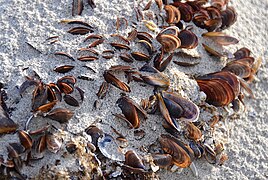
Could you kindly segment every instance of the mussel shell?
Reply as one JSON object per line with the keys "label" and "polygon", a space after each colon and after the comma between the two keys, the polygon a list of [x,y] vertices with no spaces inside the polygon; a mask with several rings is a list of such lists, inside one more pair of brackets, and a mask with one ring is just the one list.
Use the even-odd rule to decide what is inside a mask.
{"label": "mussel shell", "polygon": [[180,12],[175,6],[171,5],[165,5],[164,8],[165,12],[166,10],[167,16],[166,22],[170,24],[174,24],[179,22],[181,17],[181,13]]}
{"label": "mussel shell", "polygon": [[251,69],[250,65],[247,63],[240,62],[238,61],[239,62],[234,62],[226,65],[222,70],[224,71],[228,71],[233,73],[238,76],[242,78],[246,78],[250,77],[252,72]]}
{"label": "mussel shell", "polygon": [[131,91],[129,86],[123,82],[121,81],[108,71],[105,71],[103,75],[105,80],[106,80],[106,82],[110,83],[116,87],[124,91],[129,92]]}
{"label": "mussel shell", "polygon": [[118,99],[116,103],[117,103],[122,112],[128,121],[132,124],[133,128],[139,128],[140,124],[140,119],[139,119],[137,111],[134,105],[132,100],[130,98],[123,96],[122,97]]}
{"label": "mussel shell", "polygon": [[169,79],[164,78],[162,77],[158,77],[143,75],[139,76],[142,78],[144,82],[150,85],[155,86],[156,86],[160,87],[165,88],[169,87],[170,83]]}
{"label": "mussel shell", "polygon": [[192,20],[194,12],[193,8],[189,5],[185,3],[182,3],[177,1],[173,3],[172,4],[172,5],[178,8],[181,13],[181,20],[183,20],[185,22],[190,22]]}
{"label": "mussel shell", "polygon": [[178,104],[172,100],[167,98],[163,98],[164,101],[167,109],[171,117],[176,118],[180,118],[183,114],[183,108]]}
{"label": "mussel shell", "polygon": [[48,97],[48,93],[47,95],[48,90],[47,85],[43,84],[44,83],[39,83],[39,85],[37,85],[33,93],[32,104],[32,108],[34,111],[39,107],[45,104],[46,104]]}
{"label": "mussel shell", "polygon": [[178,126],[176,122],[170,115],[168,110],[163,99],[162,95],[159,93],[155,96],[157,96],[159,109],[165,120],[166,120],[167,124],[164,124],[164,126],[172,131],[179,131],[178,128]]}
{"label": "mussel shell", "polygon": [[134,168],[145,169],[145,167],[142,161],[138,155],[137,155],[135,151],[131,150],[130,150],[126,152],[125,155],[125,164],[129,166]]}
{"label": "mussel shell", "polygon": [[222,23],[221,30],[222,28],[222,30],[227,28],[234,24],[236,22],[237,18],[237,14],[234,8],[229,6],[225,9],[227,10],[221,11]]}
{"label": "mussel shell", "polygon": [[170,99],[181,106],[183,109],[183,113],[181,118],[179,119],[184,120],[191,122],[194,122],[198,120],[200,112],[198,106],[191,101],[184,98],[175,93],[169,92],[163,92],[162,94],[164,99],[165,98]]}
{"label": "mussel shell", "polygon": [[67,109],[63,108],[57,108],[49,112],[49,113],[45,116],[51,119],[59,122],[60,123],[64,123],[68,122],[73,116],[74,114],[75,113]]}
{"label": "mussel shell", "polygon": [[226,71],[221,71],[219,72],[213,73],[206,75],[202,77],[197,78],[200,79],[204,79],[208,80],[215,79],[221,79],[227,82],[231,87],[236,98],[240,92],[240,84],[239,80],[236,75],[230,72]]}
{"label": "mussel shell", "polygon": [[181,42],[180,39],[176,36],[172,34],[161,34],[156,37],[156,38],[158,42],[162,45],[164,52],[171,52],[175,50],[181,46]]}
{"label": "mussel shell", "polygon": [[251,51],[247,48],[243,47],[243,48],[238,49],[234,54],[236,60],[241,59],[247,57],[249,57],[251,53]]}
{"label": "mussel shell", "polygon": [[181,31],[180,32],[178,36],[181,42],[181,46],[179,47],[184,48],[191,49],[196,47],[198,44],[198,40],[197,36],[191,31],[186,29]]}
{"label": "mussel shell", "polygon": [[169,135],[165,135],[163,133],[159,139],[159,141],[163,150],[167,153],[171,155],[173,159],[173,163],[179,167],[184,168],[189,167],[192,161],[191,157],[192,158],[194,157],[194,153],[193,152],[188,145],[186,145],[179,140]]}
{"label": "mussel shell", "polygon": [[97,144],[99,137],[103,135],[103,131],[96,126],[94,125],[93,125],[89,126],[89,127],[85,129],[85,132],[91,136],[93,145],[97,147]]}
{"label": "mussel shell", "polygon": [[197,82],[200,88],[200,90],[204,92],[207,96],[206,102],[215,106],[225,106],[232,102],[235,98],[236,97],[232,87],[231,86],[227,81],[220,79],[212,79],[210,80],[197,80]]}
{"label": "mussel shell", "polygon": [[57,153],[60,149],[62,144],[62,140],[58,139],[55,135],[51,134],[47,134],[45,140],[46,138],[46,144],[49,151],[53,153]]}
{"label": "mussel shell", "polygon": [[76,78],[73,76],[65,76],[63,77],[59,79],[58,78],[57,84],[60,83],[65,83],[74,85],[76,82]]}
{"label": "mussel shell", "polygon": [[55,100],[61,101],[62,99],[61,91],[60,90],[56,84],[54,83],[50,83],[47,85],[48,89],[47,96],[48,96],[47,100],[52,102],[53,101],[57,101]]}
{"label": "mussel shell", "polygon": [[131,55],[135,60],[140,61],[148,61],[152,58],[148,55],[140,52],[132,52]]}
{"label": "mussel shell", "polygon": [[72,106],[79,107],[79,103],[78,100],[77,100],[72,96],[68,94],[65,94],[63,97],[64,101],[69,105]]}
{"label": "mussel shell", "polygon": [[[15,132],[18,127],[18,125],[11,119],[10,119],[8,115],[0,105],[0,134],[4,134],[8,133]],[[2,106],[1,102],[1,99],[0,102],[0,103]]]}
{"label": "mussel shell", "polygon": [[186,134],[187,138],[191,139],[192,140],[196,141],[200,139],[201,139],[202,135],[202,133],[200,129],[196,127],[193,123],[190,122],[186,124]]}
{"label": "mussel shell", "polygon": [[222,32],[209,32],[202,34],[202,36],[207,37],[211,39],[217,43],[224,46],[233,44],[237,44],[239,41],[239,40]]}
{"label": "mussel shell", "polygon": [[27,150],[31,148],[33,144],[33,142],[32,138],[27,132],[23,130],[19,130],[18,132],[18,136],[20,140],[20,142],[25,149]]}
{"label": "mussel shell", "polygon": [[162,168],[168,167],[169,166],[173,164],[172,156],[169,154],[152,154],[152,156],[154,164]]}

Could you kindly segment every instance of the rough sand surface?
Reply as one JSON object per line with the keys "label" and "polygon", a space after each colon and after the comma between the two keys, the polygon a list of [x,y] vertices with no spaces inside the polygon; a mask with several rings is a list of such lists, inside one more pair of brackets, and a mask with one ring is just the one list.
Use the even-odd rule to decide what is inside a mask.
{"label": "rough sand surface", "polygon": [[[21,99],[15,87],[21,85],[27,72],[22,69],[29,67],[29,70],[35,70],[42,78],[44,82],[56,81],[61,75],[51,70],[57,66],[65,64],[72,64],[76,66],[69,74],[90,76],[95,81],[78,81],[78,86],[85,90],[86,100],[81,107],[75,109],[75,116],[66,127],[69,132],[79,133],[95,121],[103,120],[99,125],[106,133],[113,133],[108,125],[112,125],[130,140],[129,149],[135,149],[142,145],[146,146],[155,141],[161,133],[165,133],[159,122],[161,118],[156,115],[143,122],[141,128],[148,132],[141,143],[133,137],[133,130],[129,130],[126,125],[114,118],[111,112],[119,114],[120,110],[115,104],[116,100],[120,97],[120,90],[112,88],[107,97],[101,101],[100,110],[93,110],[92,105],[97,98],[96,93],[103,80],[102,73],[112,65],[123,64],[117,57],[110,60],[101,59],[97,62],[84,63],[76,61],[74,62],[61,58],[56,57],[52,54],[57,51],[65,51],[77,57],[77,49],[88,44],[83,42],[84,36],[74,36],[65,32],[72,26],[60,24],[60,20],[72,18],[71,13],[71,0],[52,1],[52,0],[37,1],[25,0],[0,0],[0,82],[4,83],[9,98],[7,102],[8,106],[16,108],[11,117],[16,122],[23,127],[26,120],[30,115],[31,90],[27,90],[26,94]],[[268,1],[249,0],[245,1],[239,0],[230,2],[238,12],[238,20],[232,27],[224,32],[237,38],[241,41],[235,46],[229,46],[225,48],[231,52],[245,46],[251,50],[255,58],[262,56],[263,64],[258,72],[257,79],[250,86],[255,94],[255,99],[245,98],[246,110],[244,114],[234,120],[229,120],[224,128],[229,130],[229,136],[223,138],[229,140],[225,148],[230,160],[222,166],[214,166],[209,164],[204,160],[199,160],[195,163],[199,172],[199,177],[195,178],[190,170],[186,169],[181,172],[172,173],[162,169],[159,174],[161,179],[268,179],[268,159],[267,155],[268,143],[268,127],[267,122],[268,112],[267,75],[268,69],[267,65],[268,51],[268,24],[267,18]],[[82,16],[75,18],[86,20],[97,29],[96,33],[104,35],[111,42],[110,34],[115,33],[115,22],[117,16],[127,18],[130,22],[135,20],[133,6],[138,2],[113,0],[109,1],[95,0],[97,7],[93,10],[88,7],[84,9]],[[224,63],[216,61],[207,55],[199,44],[197,49],[189,53],[202,55],[201,63],[193,68],[180,68],[172,63],[165,72],[173,80],[171,87],[175,89],[185,97],[197,103],[200,102],[198,87],[195,81],[184,74],[205,74],[217,71],[223,67]],[[52,163],[61,156],[47,153],[44,159],[34,164],[35,168],[26,168],[25,174],[37,174],[40,167],[47,163]],[[130,96],[137,102],[142,98],[148,97],[152,94],[153,88],[149,86],[132,89]],[[8,142],[17,140],[15,135],[7,135],[0,138],[1,147]],[[32,126],[40,126],[52,121],[36,117]],[[56,35],[59,36],[60,41],[51,45],[46,42],[46,38]],[[130,26],[126,29],[121,29],[120,33],[126,36],[131,30]],[[86,64],[96,70],[95,74],[82,67]],[[96,49],[100,52],[111,47],[105,45],[101,45]],[[68,159],[64,162],[67,167],[71,167],[74,160]],[[28,46],[25,42],[31,43],[40,53]],[[137,26],[138,30],[145,30],[142,23]],[[141,67],[144,63],[134,63],[134,67]],[[0,148],[0,154],[5,154],[6,148]],[[195,27],[194,32],[203,33]],[[204,114],[200,118],[207,118]],[[154,3],[153,9],[157,9]],[[135,83],[129,85],[135,87]]]}

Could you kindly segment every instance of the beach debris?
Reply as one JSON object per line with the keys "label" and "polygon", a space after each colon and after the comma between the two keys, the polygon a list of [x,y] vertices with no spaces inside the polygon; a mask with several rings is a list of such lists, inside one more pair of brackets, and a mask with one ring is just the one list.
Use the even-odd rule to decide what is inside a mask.
{"label": "beach debris", "polygon": [[[94,103],[95,110],[100,111],[102,101],[109,100],[110,84],[127,93],[122,93],[116,103],[122,112],[122,114],[111,113],[116,117],[127,122],[130,128],[129,132],[133,132],[134,140],[138,141],[147,138],[147,126],[140,130],[141,118],[146,119],[159,111],[164,120],[163,127],[169,134],[163,134],[148,147],[144,146],[132,150],[128,148],[129,142],[128,135],[124,135],[108,123],[112,130],[117,136],[116,138],[93,123],[86,128],[85,132],[73,133],[67,132],[62,124],[68,123],[75,115],[74,107],[81,107],[81,103],[85,100],[85,91],[76,86],[77,79],[95,82],[96,78],[86,75],[68,75],[60,78],[55,82],[45,83],[35,71],[33,76],[28,76],[19,88],[19,94],[24,96],[28,88],[35,86],[32,95],[31,114],[23,131],[18,126],[9,116],[9,110],[4,101],[4,93],[1,82],[0,117],[0,134],[17,132],[19,143],[13,142],[6,145],[8,158],[0,154],[0,172],[13,172],[4,176],[10,178],[27,179],[19,172],[22,166],[34,160],[43,158],[45,149],[53,153],[61,153],[62,158],[68,155],[75,157],[81,178],[96,179],[120,178],[125,179],[154,179],[155,172],[162,168],[174,171],[179,168],[190,168],[195,176],[198,176],[198,171],[193,161],[200,158],[205,158],[211,164],[221,165],[229,159],[224,150],[224,144],[213,137],[208,137],[207,134],[213,133],[220,121],[220,116],[217,107],[227,108],[232,102],[234,111],[240,102],[244,103],[243,98],[242,88],[253,97],[253,93],[248,84],[252,82],[261,64],[261,58],[255,60],[251,55],[250,50],[244,47],[238,50],[230,57],[209,44],[202,44],[205,50],[216,58],[226,60],[226,66],[219,71],[196,77],[195,79],[201,91],[205,92],[205,96],[198,105],[179,93],[177,87],[171,86],[174,82],[172,77],[167,77],[165,72],[170,70],[167,66],[172,62],[187,69],[197,65],[203,61],[195,61],[203,57],[188,54],[189,49],[195,49],[198,45],[200,38],[209,39],[221,46],[237,44],[240,40],[221,32],[236,22],[237,14],[234,8],[229,5],[227,0],[177,1],[170,2],[159,0],[149,0],[146,4],[133,7],[138,21],[131,21],[125,17],[117,17],[115,24],[116,33],[104,34],[97,34],[97,30],[86,21],[77,19],[66,19],[59,21],[65,25],[72,26],[67,32],[73,35],[73,39],[79,37],[86,46],[78,48],[77,54],[72,54],[62,51],[57,51],[53,54],[74,61],[75,65],[63,65],[52,69],[58,73],[70,73],[73,68],[79,69],[78,64],[91,62],[92,66],[82,65],[93,73],[96,73],[98,63],[106,63],[118,58],[124,61],[124,65],[117,64],[103,70],[104,80],[96,94],[98,98]],[[131,96],[132,81],[143,86],[153,86],[152,94],[139,100],[141,105],[136,103],[136,97]],[[35,130],[29,130],[29,122],[37,116],[47,118],[57,121],[59,125],[49,124]],[[83,0],[73,0],[72,7],[72,16],[80,16],[86,6]],[[213,116],[209,121],[199,118],[200,111],[210,111]],[[202,34],[195,34],[197,27],[209,31]],[[93,0],[88,0],[87,4],[93,9],[97,7]],[[123,28],[128,30],[131,24],[131,30],[128,34],[119,33]],[[58,41],[59,35],[46,39],[53,40],[51,44]],[[154,2],[159,9],[153,13]],[[70,139],[63,138],[65,133],[69,133]],[[109,49],[99,50],[99,45]],[[140,26],[144,26],[145,31],[140,31]],[[144,156],[138,155],[140,151],[144,152]],[[68,173],[62,175],[71,178]],[[178,57],[186,60],[181,62]],[[55,164],[61,164],[60,159]],[[108,122],[101,122],[103,126]],[[52,170],[47,166],[48,171]],[[85,140],[81,140],[82,136]]]}

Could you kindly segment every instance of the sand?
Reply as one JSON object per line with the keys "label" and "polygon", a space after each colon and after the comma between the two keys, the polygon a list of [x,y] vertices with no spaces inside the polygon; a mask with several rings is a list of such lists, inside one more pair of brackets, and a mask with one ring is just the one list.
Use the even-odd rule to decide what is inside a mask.
{"label": "sand", "polygon": [[[141,156],[146,154],[139,150],[140,145],[146,147],[157,140],[160,134],[165,133],[161,125],[162,119],[160,115],[152,115],[146,121],[142,121],[141,129],[146,130],[146,135],[141,141],[134,138],[133,131],[128,129],[127,125],[115,118],[111,113],[121,113],[115,102],[120,96],[121,91],[112,86],[105,99],[100,100],[100,106],[97,110],[93,108],[93,103],[97,98],[96,93],[103,80],[102,73],[112,65],[120,64],[127,65],[116,57],[110,60],[101,59],[96,62],[84,63],[54,56],[53,52],[62,51],[72,54],[75,58],[79,55],[76,50],[88,44],[83,42],[84,36],[74,36],[65,32],[72,26],[59,23],[63,19],[75,18],[85,20],[97,29],[96,33],[101,34],[111,42],[110,34],[116,33],[115,27],[116,17],[126,17],[130,22],[136,21],[133,6],[137,5],[137,1],[127,1],[123,2],[116,0],[108,1],[96,0],[97,7],[93,10],[88,6],[84,9],[82,16],[71,17],[72,0],[55,1],[47,0],[41,1],[19,0],[10,0],[8,1],[0,1],[0,8],[1,18],[0,25],[1,29],[0,38],[0,82],[4,83],[8,96],[7,105],[15,109],[10,117],[22,128],[31,114],[31,89],[27,90],[21,99],[17,89],[25,80],[24,76],[35,70],[45,83],[54,82],[63,75],[52,71],[57,66],[66,64],[75,65],[75,69],[66,74],[76,76],[83,75],[93,78],[93,81],[78,80],[77,85],[85,90],[85,100],[79,108],[72,108],[75,112],[75,117],[64,127],[69,132],[65,134],[66,141],[75,134],[83,132],[85,128],[95,122],[101,122],[96,124],[106,132],[116,137],[110,127],[111,125],[129,140],[129,145],[124,151],[134,148]],[[162,169],[157,173],[161,179],[268,179],[268,161],[267,152],[268,129],[267,122],[267,108],[268,96],[266,92],[267,84],[267,67],[266,63],[268,56],[267,48],[268,30],[267,12],[268,2],[251,0],[245,1],[240,0],[231,2],[238,14],[238,21],[225,32],[239,39],[239,44],[226,47],[222,51],[233,52],[239,48],[246,47],[251,50],[255,58],[261,57],[263,62],[256,79],[250,86],[254,92],[255,98],[245,98],[246,106],[244,112],[239,115],[220,124],[215,136],[225,142],[225,151],[230,159],[222,166],[211,165],[203,159],[194,162],[200,175],[196,178],[188,168],[177,172],[170,172]],[[197,54],[202,57],[199,64],[192,68],[179,67],[171,63],[165,72],[171,79],[171,88],[176,90],[184,97],[190,99],[197,104],[201,102],[202,93],[199,92],[197,84],[189,75],[201,75],[220,70],[224,65],[225,61],[216,61],[205,53],[200,44],[195,50],[188,51],[192,54]],[[33,167],[24,167],[22,173],[32,178],[38,174],[40,168],[47,164],[53,164],[57,158],[61,160],[60,169],[76,170],[74,157],[62,158],[61,153],[55,154],[46,151],[43,159],[33,163]],[[130,83],[132,90],[129,96],[137,102],[152,95],[153,88],[149,86],[143,87],[136,83]],[[0,154],[6,154],[5,144],[17,141],[17,135],[5,135],[0,138],[1,147]],[[59,123],[38,117],[33,120],[30,128],[40,127],[48,122],[53,124],[57,127],[61,127]],[[45,39],[52,36],[59,36],[60,41],[50,45]],[[119,33],[125,35],[132,30],[131,26],[120,29]],[[109,49],[109,45],[101,45],[96,48],[98,52]],[[200,117],[202,121],[211,116],[204,111]],[[87,65],[93,68],[96,72],[95,74],[81,66]],[[146,30],[144,23],[137,24],[138,30]],[[204,31],[194,27],[194,32],[200,36]],[[83,134],[80,140],[85,141],[90,138]],[[133,67],[141,67],[143,63],[133,63]],[[157,11],[157,6],[153,3],[152,10]],[[25,43],[29,43],[37,49],[34,49]],[[141,2],[143,7],[147,2]]]}

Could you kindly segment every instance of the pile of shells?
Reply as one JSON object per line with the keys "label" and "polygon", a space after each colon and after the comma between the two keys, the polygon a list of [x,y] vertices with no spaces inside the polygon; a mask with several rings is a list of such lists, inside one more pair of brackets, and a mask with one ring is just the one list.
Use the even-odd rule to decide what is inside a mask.
{"label": "pile of shells", "polygon": [[[89,178],[99,178],[103,179],[112,178],[132,179],[137,178],[154,178],[156,172],[161,168],[173,171],[174,167],[185,168],[190,167],[194,174],[198,177],[198,171],[194,164],[195,160],[204,157],[209,163],[221,165],[228,159],[223,143],[207,143],[203,133],[206,132],[205,123],[199,120],[201,108],[230,107],[236,111],[240,101],[243,105],[243,88],[250,96],[254,96],[247,83],[252,82],[261,64],[261,59],[256,60],[250,56],[250,50],[246,48],[239,49],[230,58],[205,44],[202,44],[205,50],[211,55],[219,59],[225,58],[227,62],[221,71],[194,77],[201,91],[205,92],[206,98],[204,104],[196,104],[169,87],[173,80],[165,75],[165,70],[172,61],[177,65],[186,67],[198,65],[191,62],[181,62],[173,60],[174,54],[179,52],[183,54],[182,49],[195,49],[199,43],[198,36],[192,32],[193,27],[208,30],[199,38],[205,38],[221,46],[225,46],[239,43],[237,39],[222,32],[220,32],[235,23],[237,15],[234,9],[228,5],[228,0],[198,0],[182,2],[177,0],[172,3],[160,0],[149,0],[143,9],[139,6],[135,7],[137,23],[144,22],[149,32],[138,31],[135,27],[126,37],[119,34],[110,34],[109,40],[103,36],[95,33],[96,29],[85,21],[73,19],[64,20],[60,22],[67,25],[76,25],[66,32],[76,36],[86,36],[83,42],[91,42],[88,46],[79,49],[77,60],[81,62],[96,62],[101,58],[108,60],[117,56],[125,63],[129,65],[116,65],[104,70],[102,83],[97,94],[98,99],[94,104],[96,109],[99,100],[105,97],[110,88],[117,88],[121,90],[121,96],[115,103],[123,113],[117,114],[112,112],[115,117],[126,122],[130,128],[135,128],[135,135],[142,138],[146,132],[139,129],[144,120],[153,114],[161,116],[164,121],[160,123],[167,132],[159,137],[157,142],[151,146],[156,146],[156,150],[147,151],[147,155],[141,156],[136,152],[118,143],[128,143],[127,139],[114,128],[114,132],[119,136],[116,138],[104,132],[94,123],[84,130],[91,140],[82,145],[72,140],[65,142],[67,152],[79,158],[84,157],[92,162],[81,161],[82,169],[86,167],[90,169],[86,174],[83,170],[80,175]],[[61,132],[61,130],[50,124],[40,129],[34,130],[28,130],[30,119],[36,116],[46,117],[61,123],[68,123],[74,115],[74,111],[61,107],[56,107],[63,99],[66,104],[76,107],[84,100],[84,91],[75,85],[76,77],[72,76],[64,76],[55,83],[44,83],[36,73],[33,77],[26,77],[26,81],[19,88],[20,95],[24,95],[25,90],[31,86],[35,86],[32,96],[32,116],[26,123],[24,130],[18,130],[18,125],[9,118],[9,110],[4,102],[5,94],[1,89],[0,110],[0,134],[14,133],[18,135],[20,142],[12,143],[7,146],[8,154],[7,160],[0,155],[0,172],[7,177],[15,177],[19,179],[26,179],[20,170],[23,164],[27,166],[32,159],[42,158],[42,152],[46,149],[56,154],[65,140],[50,132]],[[155,87],[152,92],[139,103],[129,97],[132,87],[128,84],[133,81]],[[73,0],[72,16],[80,15],[87,6],[82,0]],[[54,71],[58,73],[68,73],[76,66],[68,65],[55,67]],[[128,27],[128,20],[123,17],[116,20],[116,29],[119,30],[123,26]],[[65,52],[56,52],[55,56],[63,56],[75,62],[77,61],[73,56]],[[159,8],[152,17],[145,13],[154,4]],[[107,159],[111,160],[112,171],[103,171],[104,163]],[[99,53],[95,48],[101,44],[105,44],[111,48]],[[220,115],[216,114],[213,120],[208,126],[213,129],[215,125],[219,120]],[[135,61],[146,64],[139,68],[131,66]],[[88,5],[93,9],[97,7],[93,0],[89,0]],[[117,74],[125,74],[126,83]],[[77,78],[84,80],[91,80],[85,76],[78,76]],[[56,36],[49,39],[54,43]],[[157,17],[157,26],[154,22],[154,17]],[[155,35],[150,33],[156,31],[161,30]],[[162,24],[158,22],[159,18],[163,20]],[[51,170],[43,170],[44,174]],[[89,66],[83,66],[93,71]],[[79,98],[75,98],[78,94]]]}

